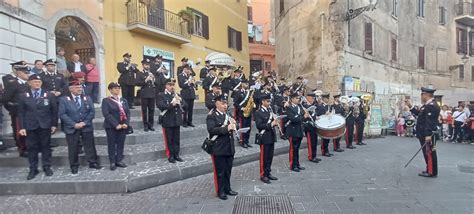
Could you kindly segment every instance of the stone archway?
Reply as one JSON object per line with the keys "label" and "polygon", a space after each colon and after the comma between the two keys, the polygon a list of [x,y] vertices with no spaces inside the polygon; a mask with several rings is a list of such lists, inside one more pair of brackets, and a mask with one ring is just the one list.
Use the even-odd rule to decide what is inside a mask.
{"label": "stone archway", "polygon": [[[79,23],[81,27],[84,27],[82,32],[88,32],[90,37],[90,41],[93,45],[94,51],[92,52],[97,60],[97,66],[100,72],[100,88],[99,93],[100,97],[106,97],[105,70],[105,64],[104,35],[104,31],[102,21],[98,19],[94,19],[84,13],[78,9],[63,9],[54,14],[47,22],[48,42],[48,58],[56,58],[57,39],[56,34],[56,27],[60,21],[62,19],[66,17],[72,17],[75,21]],[[84,56],[91,54],[91,50],[88,50]],[[71,54],[67,54],[67,59],[69,60]]]}
{"label": "stone archway", "polygon": [[90,57],[96,57],[96,46],[93,39],[91,34],[85,23],[80,19],[73,16],[65,16],[58,21],[55,27],[55,43],[56,47],[63,47],[66,53],[65,57],[69,60],[72,54],[78,54],[82,61],[85,65]]}

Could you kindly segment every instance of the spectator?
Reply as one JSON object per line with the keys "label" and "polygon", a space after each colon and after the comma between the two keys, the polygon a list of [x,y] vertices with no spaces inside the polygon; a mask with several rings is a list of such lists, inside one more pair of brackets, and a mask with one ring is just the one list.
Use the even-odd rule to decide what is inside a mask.
{"label": "spectator", "polygon": [[41,60],[35,60],[34,62],[34,66],[31,70],[31,74],[38,74],[38,75],[43,72],[44,64],[43,66],[43,61]]}
{"label": "spectator", "polygon": [[56,66],[58,73],[63,74],[63,75],[67,80],[70,76],[70,73],[65,71],[67,71],[67,64],[65,56],[65,52],[64,48],[60,47],[57,48],[56,57]]}
{"label": "spectator", "polygon": [[68,62],[67,65],[67,69],[71,74],[77,72],[81,72],[85,73],[86,72],[86,68],[85,67],[80,61],[80,56],[77,54],[73,54],[71,60],[73,61]]}
{"label": "spectator", "polygon": [[86,94],[87,94],[92,97],[93,102],[95,103],[99,103],[98,99],[99,87],[99,71],[97,66],[96,65],[96,58],[92,57],[88,59],[88,64],[86,64],[86,75],[85,79],[86,85]]}
{"label": "spectator", "polygon": [[406,125],[406,129],[405,136],[410,137],[414,137],[414,132],[415,132],[414,128],[416,124],[416,118],[412,115],[410,115],[406,121],[405,123]]}
{"label": "spectator", "polygon": [[403,118],[402,113],[400,113],[397,120],[396,128],[397,136],[403,136],[404,134],[405,119]]}
{"label": "spectator", "polygon": [[449,107],[447,105],[443,105],[441,110],[440,113],[440,117],[442,125],[443,140],[444,139],[448,136],[448,125],[447,121],[448,117],[448,111],[450,114]]}
{"label": "spectator", "polygon": [[454,132],[451,142],[454,143],[457,141],[459,143],[461,143],[463,139],[463,135],[462,130],[465,125],[466,121],[468,116],[466,114],[464,110],[464,106],[462,105],[461,104],[453,114],[454,124]]}
{"label": "spectator", "polygon": [[454,130],[454,119],[452,115],[452,112],[455,111],[455,108],[450,108],[452,109],[448,111],[447,117],[448,131],[448,135],[447,139],[451,140],[450,139],[452,138]]}
{"label": "spectator", "polygon": [[470,105],[470,115],[468,120],[469,122],[467,123],[469,128],[468,132],[469,134],[469,139],[472,145],[473,143],[474,145],[474,105]]}

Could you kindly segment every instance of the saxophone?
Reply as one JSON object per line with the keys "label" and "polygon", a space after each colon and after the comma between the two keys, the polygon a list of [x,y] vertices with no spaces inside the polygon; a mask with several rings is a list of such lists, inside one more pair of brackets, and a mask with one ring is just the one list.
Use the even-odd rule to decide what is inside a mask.
{"label": "saxophone", "polygon": [[251,90],[249,96],[247,103],[245,107],[246,109],[243,113],[244,117],[249,117],[251,114],[253,110],[254,106],[254,100],[253,98],[254,90]]}

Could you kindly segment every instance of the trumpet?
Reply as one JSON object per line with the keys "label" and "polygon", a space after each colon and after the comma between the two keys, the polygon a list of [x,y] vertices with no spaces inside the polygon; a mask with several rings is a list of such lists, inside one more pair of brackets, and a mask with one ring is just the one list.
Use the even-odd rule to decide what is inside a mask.
{"label": "trumpet", "polygon": [[151,83],[155,82],[155,77],[153,73],[149,72],[148,71],[148,76],[146,77],[145,82],[153,82]]}
{"label": "trumpet", "polygon": [[127,67],[129,68],[133,68],[131,69],[136,70],[138,66],[138,65],[134,63],[128,63]]}
{"label": "trumpet", "polygon": [[164,66],[166,65],[162,65],[158,70],[159,73],[167,73],[168,71],[166,67]]}

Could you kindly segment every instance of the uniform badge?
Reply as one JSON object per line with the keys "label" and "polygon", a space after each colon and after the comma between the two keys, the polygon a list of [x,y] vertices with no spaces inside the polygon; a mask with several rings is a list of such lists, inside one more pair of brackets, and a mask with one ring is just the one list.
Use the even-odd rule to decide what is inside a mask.
{"label": "uniform badge", "polygon": [[431,116],[432,115],[430,111],[428,114],[428,116]]}
{"label": "uniform badge", "polygon": [[48,99],[44,99],[43,101],[45,106],[48,106],[49,104],[49,100]]}

